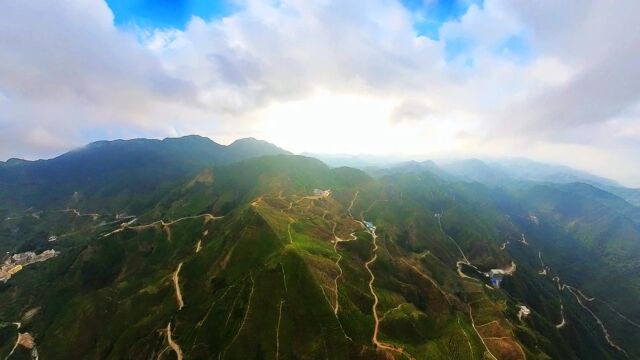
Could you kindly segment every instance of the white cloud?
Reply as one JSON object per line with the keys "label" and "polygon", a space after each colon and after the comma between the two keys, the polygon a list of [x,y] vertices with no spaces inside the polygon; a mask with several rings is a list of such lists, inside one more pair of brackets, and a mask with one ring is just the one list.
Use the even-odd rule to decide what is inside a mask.
{"label": "white cloud", "polygon": [[[553,132],[584,124],[605,122],[634,105],[640,98],[640,72],[637,66],[637,60],[640,56],[640,28],[635,26],[640,8],[640,3],[633,1],[622,1],[614,5],[605,1],[592,1],[587,3],[581,2],[559,2],[548,4],[544,7],[526,2],[514,10],[533,15],[528,20],[528,25],[537,35],[534,40],[542,55],[562,61],[565,67],[575,69],[571,77],[559,85],[546,88],[522,102],[517,102],[505,113],[505,117],[514,117],[520,119],[515,130],[535,130],[541,132]],[[557,13],[567,14],[566,18],[559,17]]]}
{"label": "white cloud", "polygon": [[[407,154],[503,154],[550,158],[555,155],[564,162],[583,165],[579,152],[609,155],[592,157],[592,168],[602,173],[612,156],[630,163],[638,156],[638,113],[629,110],[640,101],[640,73],[634,65],[640,53],[640,30],[635,24],[639,3],[629,0],[612,5],[605,1],[525,1],[487,0],[482,7],[472,5],[463,18],[446,23],[440,30],[440,42],[416,35],[413,23],[420,15],[411,13],[397,1],[246,1],[239,11],[228,17],[208,22],[194,17],[184,31],[176,30],[125,32],[114,27],[111,11],[100,0],[81,0],[28,2],[11,0],[0,5],[0,142],[0,157],[46,155],[102,137],[162,136],[198,133],[229,141],[238,136],[258,135],[298,151],[331,151],[337,142],[340,152],[401,152]],[[530,53],[525,60],[500,47],[513,36],[529,41]],[[447,63],[445,43],[463,39],[462,56]],[[620,178],[640,185],[640,170],[614,172]],[[322,129],[317,137],[311,129]]]}
{"label": "white cloud", "polygon": [[[9,0],[1,4],[0,17],[0,89],[5,98],[0,113],[0,126],[4,129],[1,140],[14,144],[9,148],[5,147],[3,154],[47,155],[86,141],[83,134],[95,128],[113,129],[116,134],[133,133],[126,127],[143,128],[154,124],[149,119],[150,110],[164,103],[187,103],[193,91],[189,83],[167,75],[154,55],[136,42],[134,38],[113,28],[111,11],[100,1],[42,1],[38,3]],[[35,128],[49,136],[31,136]],[[60,141],[44,141],[54,136]]]}

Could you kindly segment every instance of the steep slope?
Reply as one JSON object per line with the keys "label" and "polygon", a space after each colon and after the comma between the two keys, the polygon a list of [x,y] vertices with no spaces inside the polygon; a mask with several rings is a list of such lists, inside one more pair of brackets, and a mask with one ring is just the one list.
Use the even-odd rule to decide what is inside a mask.
{"label": "steep slope", "polygon": [[640,228],[635,208],[618,198],[584,184],[560,186],[536,186],[521,192],[509,201],[513,220],[521,226],[528,235],[531,244],[535,244],[542,255],[540,261],[553,270],[546,272],[563,283],[579,288],[588,296],[582,302],[601,319],[614,342],[624,348],[637,353],[640,339],[639,310],[636,304],[640,294]]}
{"label": "steep slope", "polygon": [[[0,224],[0,234],[21,249],[54,247],[60,254],[52,259],[25,267],[0,287],[0,318],[7,325],[0,328],[0,356],[6,356],[23,333],[32,335],[38,352],[48,358],[292,358],[616,359],[638,355],[631,335],[616,332],[606,337],[590,310],[609,327],[611,317],[579,295],[581,285],[570,280],[580,275],[550,260],[548,274],[540,274],[542,254],[548,251],[528,215],[535,204],[543,203],[543,193],[527,192],[510,193],[476,184],[448,183],[428,173],[401,173],[374,179],[357,170],[346,168],[331,169],[316,159],[281,155],[250,159],[229,165],[209,167],[162,194],[134,218],[119,218],[107,210],[98,214],[32,210]],[[573,234],[554,226],[560,222],[550,214],[538,218],[551,240],[588,243],[579,231]],[[42,234],[57,223],[56,234],[70,234],[48,243]],[[502,287],[494,288],[486,273],[501,270]],[[593,200],[579,193],[572,195],[589,205]],[[562,282],[553,282],[551,274],[561,274]],[[546,207],[537,204],[535,214]]]}

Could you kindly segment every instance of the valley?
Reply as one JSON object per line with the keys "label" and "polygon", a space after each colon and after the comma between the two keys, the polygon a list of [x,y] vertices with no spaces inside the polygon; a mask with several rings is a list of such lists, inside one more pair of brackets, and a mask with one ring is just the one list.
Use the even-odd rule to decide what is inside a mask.
{"label": "valley", "polygon": [[539,1],[477,0],[64,0],[0,0],[0,360],[611,360],[640,360],[640,25],[640,0]]}
{"label": "valley", "polygon": [[[632,341],[639,333],[633,305],[621,306],[615,293],[606,297],[565,264],[575,264],[574,255],[587,251],[579,236],[566,233],[557,219],[535,210],[541,194],[531,200],[505,189],[501,192],[476,184],[444,182],[427,173],[399,173],[376,178],[352,168],[330,168],[315,159],[288,155],[274,155],[206,168],[155,193],[146,193],[135,207],[118,207],[121,203],[111,192],[98,207],[94,199],[82,204],[84,190],[72,190],[67,201],[48,209],[26,204],[21,208],[3,209],[0,233],[3,250],[12,254],[56,254],[30,264],[0,285],[0,321],[19,324],[0,327],[0,357],[21,358],[34,354],[48,358],[121,358],[136,354],[158,359],[335,358],[425,359],[440,358],[509,360],[532,359],[634,358],[640,351]],[[564,241],[570,242],[571,252],[553,248]],[[574,339],[589,339],[576,346]]]}

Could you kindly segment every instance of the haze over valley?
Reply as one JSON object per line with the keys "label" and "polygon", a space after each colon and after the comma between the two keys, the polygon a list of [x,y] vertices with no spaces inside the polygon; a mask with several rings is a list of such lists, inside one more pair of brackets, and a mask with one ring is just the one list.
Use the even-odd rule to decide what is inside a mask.
{"label": "haze over valley", "polygon": [[374,167],[330,167],[315,158],[295,155],[268,142],[247,138],[225,147],[199,135],[161,140],[140,139],[97,142],[49,160],[8,162],[0,165],[0,250],[8,255],[0,271],[1,353],[5,356],[65,358],[97,357],[226,358],[280,357],[529,359],[534,358],[634,358],[638,353],[638,260],[640,253],[640,214],[636,190],[621,187],[613,181],[566,168],[523,161],[488,164],[476,159],[445,163],[406,162]]}
{"label": "haze over valley", "polygon": [[411,0],[323,1],[293,0],[44,0],[35,2],[10,0],[0,2],[0,359],[221,359],[615,360],[640,359],[640,97],[638,1]]}

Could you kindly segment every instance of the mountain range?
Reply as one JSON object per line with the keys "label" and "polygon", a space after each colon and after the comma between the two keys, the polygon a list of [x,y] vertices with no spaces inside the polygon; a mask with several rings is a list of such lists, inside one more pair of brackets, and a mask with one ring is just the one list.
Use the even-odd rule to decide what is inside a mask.
{"label": "mountain range", "polygon": [[101,141],[48,160],[28,161],[14,159],[0,164],[0,251],[6,253],[0,273],[0,354],[1,358],[39,358],[302,359],[629,359],[640,358],[640,217],[637,190],[625,188],[612,181],[575,170],[521,160],[486,162],[475,159],[445,163],[409,162],[381,166],[331,167],[314,157],[294,155],[262,140],[241,139],[225,147],[199,135],[174,139]]}

